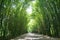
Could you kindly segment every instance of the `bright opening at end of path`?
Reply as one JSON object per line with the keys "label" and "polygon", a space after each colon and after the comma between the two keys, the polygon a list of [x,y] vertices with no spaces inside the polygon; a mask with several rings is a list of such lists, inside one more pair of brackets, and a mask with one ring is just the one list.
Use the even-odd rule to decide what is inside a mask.
{"label": "bright opening at end of path", "polygon": [[[35,4],[36,1],[34,0],[32,0],[30,4],[28,7],[27,7],[26,11],[29,16],[30,14],[31,16],[32,12],[33,5],[30,5],[33,4]],[[32,25],[34,24],[35,20],[30,18],[30,20],[28,24],[28,28],[27,29],[28,33],[31,33],[32,31]]]}
{"label": "bright opening at end of path", "polygon": [[33,29],[33,25],[34,25],[36,21],[34,19],[30,19],[29,23],[28,24],[28,33],[31,33]]}

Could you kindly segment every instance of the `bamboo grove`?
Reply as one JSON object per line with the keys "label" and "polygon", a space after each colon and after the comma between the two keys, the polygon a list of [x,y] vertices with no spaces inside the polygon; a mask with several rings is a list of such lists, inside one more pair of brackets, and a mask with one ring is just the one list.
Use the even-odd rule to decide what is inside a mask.
{"label": "bamboo grove", "polygon": [[[54,36],[57,37],[57,36],[60,36],[60,16],[59,15],[60,15],[60,7],[59,7],[60,5],[59,5],[60,1],[59,0],[36,0],[36,4],[33,6],[34,8],[33,8],[33,14],[32,14],[32,17],[37,21],[38,25],[36,25],[37,26],[38,33],[45,34],[46,35]],[[38,26],[39,25],[39,26]],[[38,30],[39,29],[39,30]]]}
{"label": "bamboo grove", "polygon": [[[30,32],[37,33],[51,36],[56,37],[60,37],[60,3],[59,5],[60,1],[60,0],[0,0],[0,38],[1,40],[5,40],[9,39],[14,38],[21,35],[25,33],[28,33],[28,29],[29,31]],[[26,13],[26,9],[27,9],[30,4],[32,7],[32,14],[28,15],[27,11]],[[34,23],[29,24],[31,18],[32,19],[34,20],[32,22]],[[35,1],[35,3],[32,3],[32,1]],[[30,31],[29,29],[30,27]]]}

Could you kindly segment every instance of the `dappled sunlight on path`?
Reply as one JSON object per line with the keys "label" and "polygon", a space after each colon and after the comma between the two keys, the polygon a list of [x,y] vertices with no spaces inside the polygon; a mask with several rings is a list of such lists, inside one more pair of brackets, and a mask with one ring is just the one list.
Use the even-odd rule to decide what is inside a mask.
{"label": "dappled sunlight on path", "polygon": [[24,34],[14,39],[10,39],[13,40],[58,40],[58,38],[53,38],[46,35],[42,35],[34,33],[27,33],[25,34]]}

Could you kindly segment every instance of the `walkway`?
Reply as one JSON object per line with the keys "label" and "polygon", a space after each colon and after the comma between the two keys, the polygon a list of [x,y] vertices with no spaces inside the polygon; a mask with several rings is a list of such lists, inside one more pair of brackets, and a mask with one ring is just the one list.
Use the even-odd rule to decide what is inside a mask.
{"label": "walkway", "polygon": [[48,36],[44,35],[46,36],[42,35],[33,33],[26,33],[28,34],[24,34],[19,37],[18,37],[14,39],[10,39],[13,40],[60,40],[60,39],[56,38],[52,38]]}

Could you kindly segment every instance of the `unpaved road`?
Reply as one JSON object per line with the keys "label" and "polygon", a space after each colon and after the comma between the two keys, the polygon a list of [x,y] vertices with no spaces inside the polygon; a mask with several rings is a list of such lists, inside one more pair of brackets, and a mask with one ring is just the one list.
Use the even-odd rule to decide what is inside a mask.
{"label": "unpaved road", "polygon": [[14,39],[10,39],[13,40],[60,40],[60,38],[54,38],[44,35],[37,34],[33,33],[27,33],[25,34],[24,34]]}

